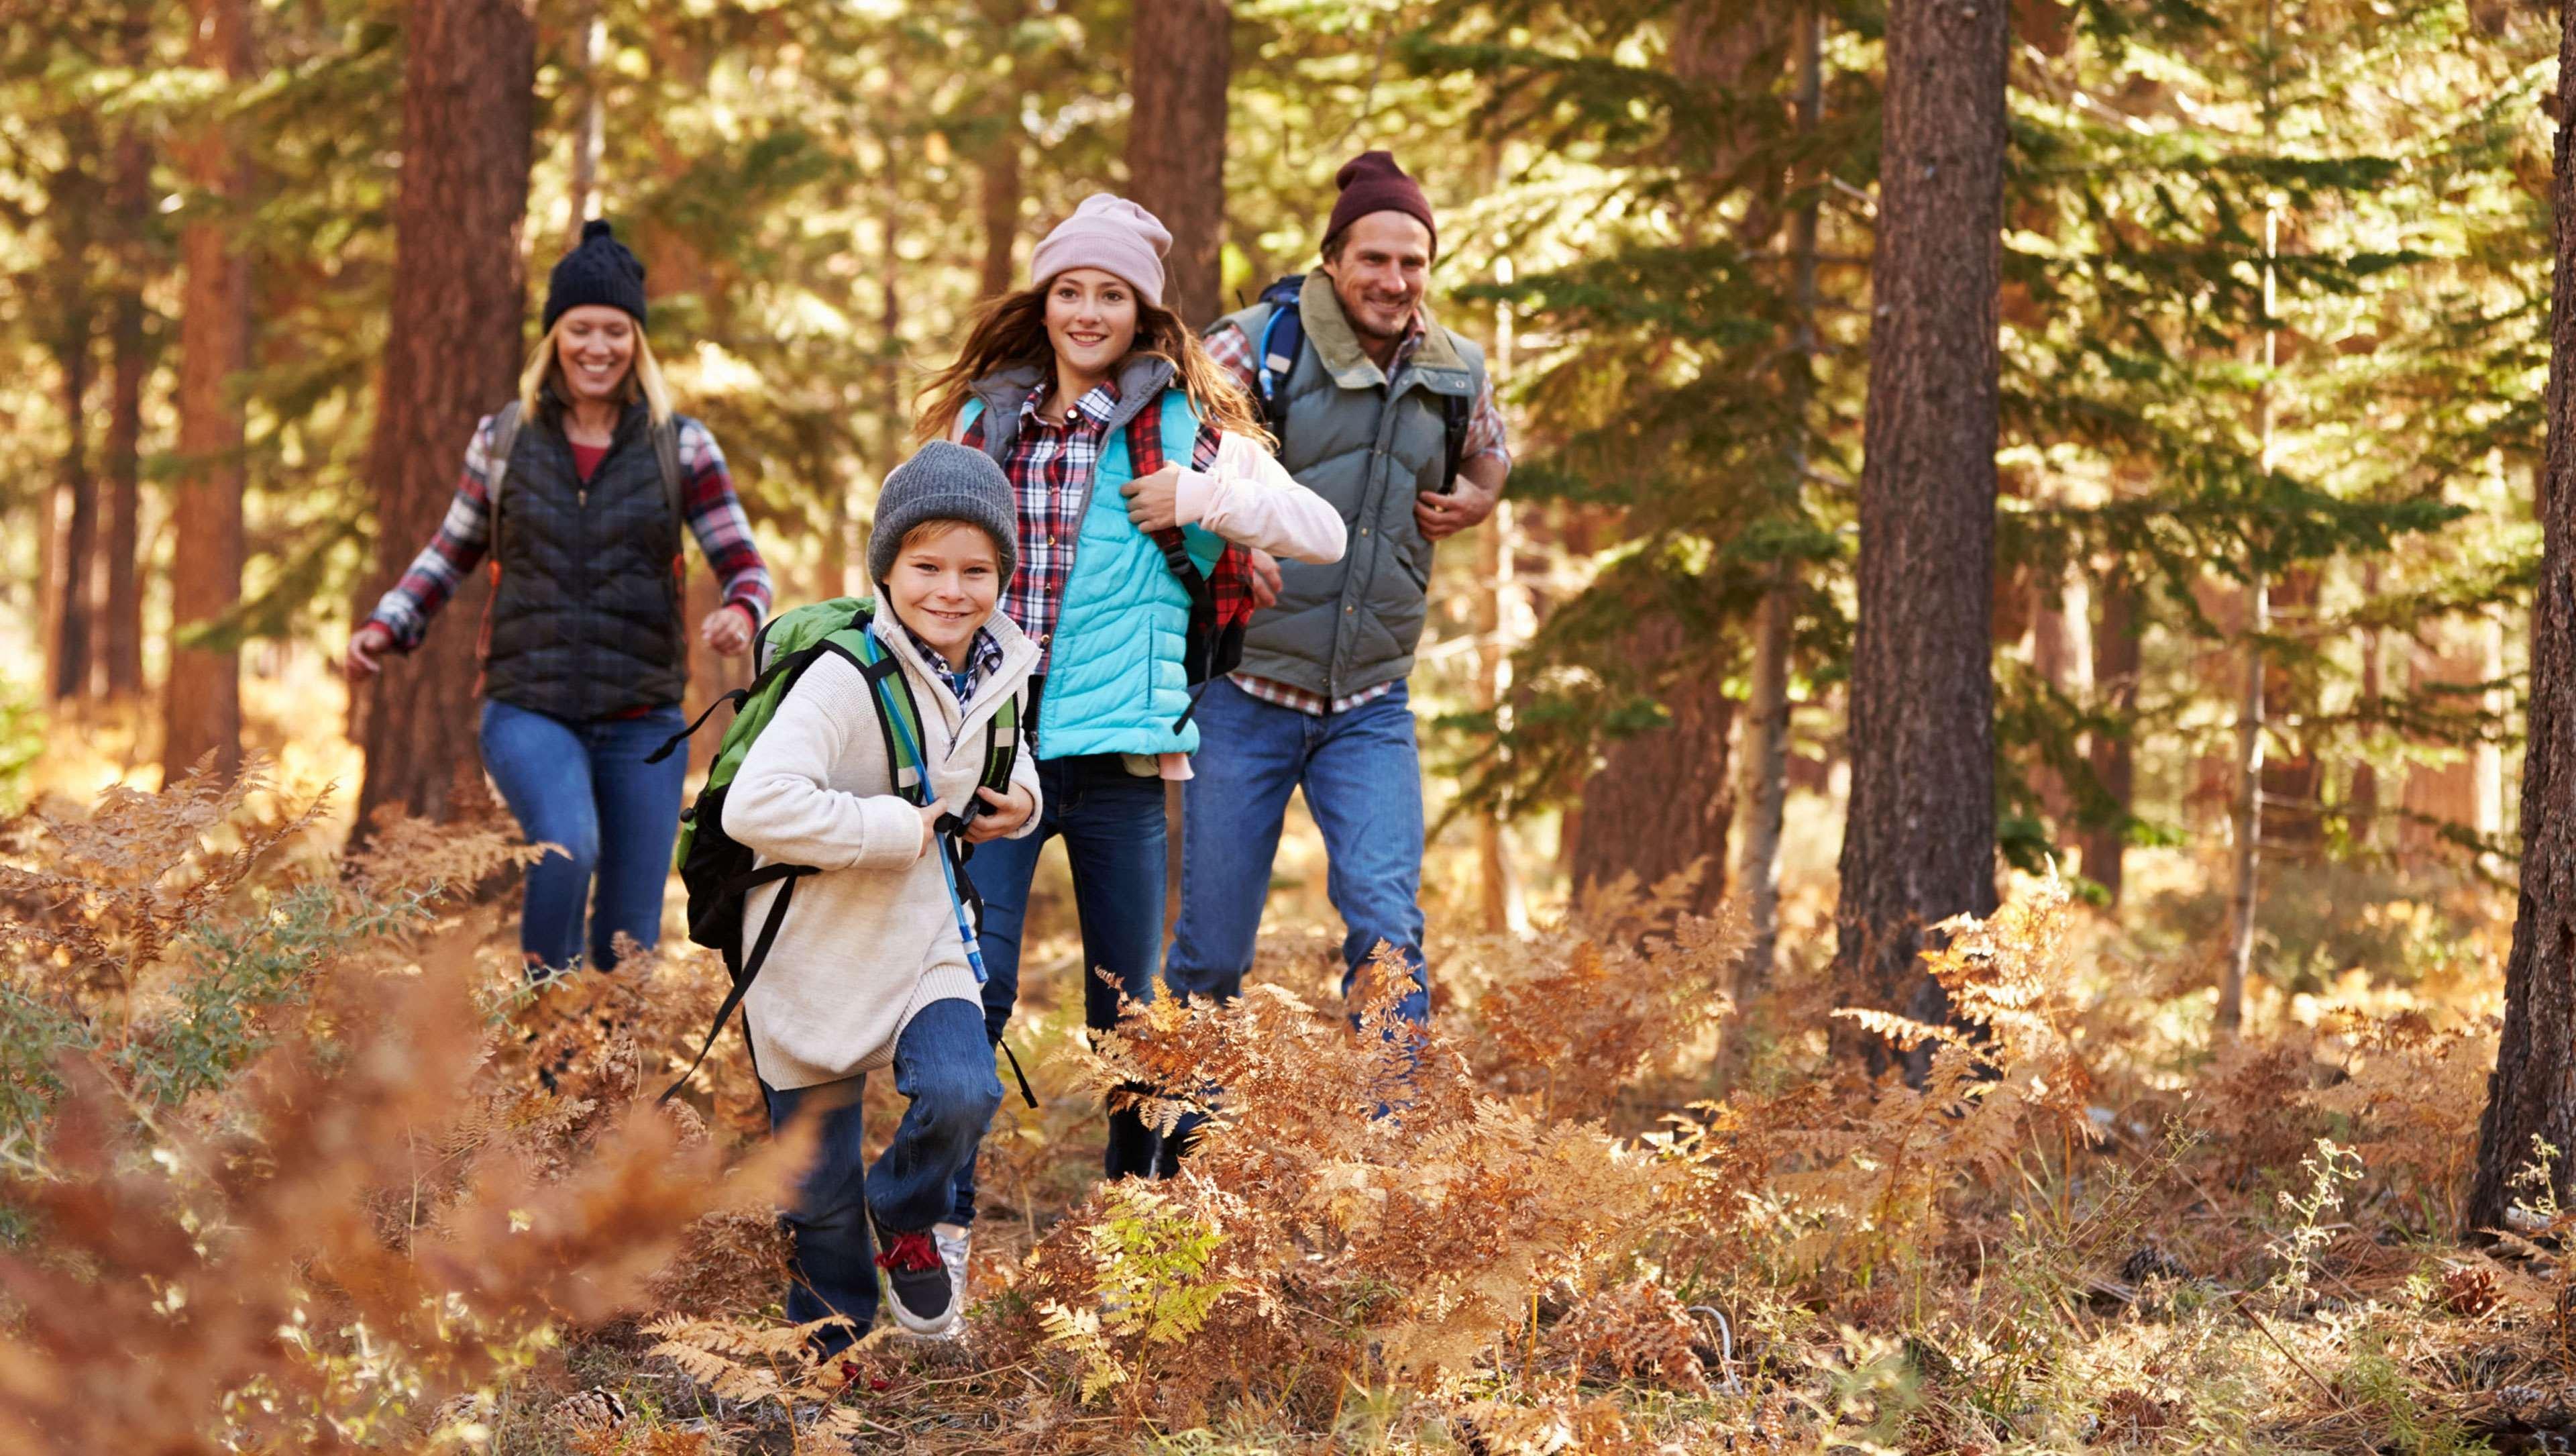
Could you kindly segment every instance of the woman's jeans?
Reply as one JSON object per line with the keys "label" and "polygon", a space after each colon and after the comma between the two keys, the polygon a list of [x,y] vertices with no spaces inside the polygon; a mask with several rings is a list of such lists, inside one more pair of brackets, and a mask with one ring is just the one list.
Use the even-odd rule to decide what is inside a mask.
{"label": "woman's jeans", "polygon": [[[1038,856],[1047,837],[1064,838],[1082,937],[1085,1024],[1096,1031],[1114,1027],[1120,992],[1140,1002],[1153,1000],[1164,922],[1167,846],[1162,779],[1129,773],[1121,755],[1102,754],[1039,761],[1042,813],[1038,830],[1023,838],[990,841],[977,847],[967,868],[985,907],[979,936],[989,977],[983,989],[986,1034],[998,1043],[1017,1000],[1025,913]],[[1167,1176],[1174,1166],[1164,1143],[1133,1110],[1111,1113],[1104,1165],[1107,1175]],[[975,1207],[974,1165],[971,1160],[959,1171],[950,1222],[971,1223]]]}
{"label": "woman's jeans", "polygon": [[682,709],[672,704],[636,717],[574,723],[488,699],[480,717],[481,758],[529,841],[557,846],[527,872],[521,932],[522,951],[549,971],[567,971],[579,962],[587,934],[590,965],[605,971],[615,964],[614,939],[622,932],[647,949],[656,944],[688,764],[684,752],[650,765],[644,759],[686,724]]}
{"label": "woman's jeans", "polygon": [[976,1145],[1001,1101],[1002,1090],[977,1006],[953,997],[933,1002],[916,1013],[897,1039],[892,1066],[895,1086],[909,1103],[884,1152],[870,1166],[864,1160],[861,1095],[865,1076],[783,1092],[762,1086],[774,1131],[801,1114],[819,1119],[819,1145],[785,1220],[795,1249],[785,1312],[799,1325],[837,1314],[850,1319],[853,1330],[829,1332],[818,1342],[830,1353],[869,1331],[878,1310],[879,1292],[870,1219],[892,1233],[923,1231],[945,1218],[958,1169],[971,1167]]}

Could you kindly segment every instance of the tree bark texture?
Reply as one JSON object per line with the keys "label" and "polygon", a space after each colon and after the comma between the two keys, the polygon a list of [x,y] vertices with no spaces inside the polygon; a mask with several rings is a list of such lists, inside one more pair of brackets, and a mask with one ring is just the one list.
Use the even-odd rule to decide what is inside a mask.
{"label": "tree bark texture", "polygon": [[91,458],[88,402],[94,370],[93,312],[81,291],[86,279],[72,278],[74,292],[55,347],[62,406],[68,428],[60,485],[65,500],[66,516],[57,571],[55,637],[46,696],[57,703],[89,696],[98,582],[99,495]]}
{"label": "tree bark texture", "polygon": [[[2134,802],[2134,745],[2130,734],[2138,699],[2141,652],[2138,588],[2123,574],[2113,574],[2099,583],[2095,593],[2096,615],[2092,639],[2093,682],[2101,710],[2122,725],[2120,731],[2092,733],[2087,753],[2096,780],[2124,818]],[[2081,873],[2104,887],[2111,905],[2119,905],[2123,887],[2125,835],[2117,823],[2086,828],[2081,837]]]}
{"label": "tree bark texture", "polygon": [[1223,169],[1227,127],[1227,94],[1232,51],[1230,6],[1223,0],[1137,0],[1130,57],[1130,85],[1133,101],[1126,152],[1131,198],[1161,220],[1174,238],[1167,260],[1163,303],[1193,329],[1211,324],[1220,314],[1221,257],[1225,228]]}
{"label": "tree bark texture", "polygon": [[984,240],[978,291],[978,298],[994,298],[1010,291],[1015,275],[1015,249],[1024,188],[1021,151],[1022,139],[1018,117],[1014,111],[1001,135],[982,158],[979,168],[979,198]]}
{"label": "tree bark texture", "polygon": [[[1715,674],[1685,673],[1659,696],[1671,718],[1667,725],[1608,743],[1601,766],[1585,783],[1572,865],[1578,891],[1606,885],[1633,873],[1641,891],[1697,864],[1701,874],[1685,907],[1694,913],[1710,913],[1723,899],[1727,886],[1726,833],[1734,808],[1729,754],[1734,708]],[[1681,625],[1667,615],[1645,619],[1629,635],[1622,656],[1641,663],[1666,662],[1693,652]]]}
{"label": "tree bark texture", "polygon": [[[1840,862],[1837,967],[1862,1003],[1938,1022],[1947,1000],[1917,962],[1928,925],[1964,911],[1983,915],[1995,909],[1995,778],[1991,634],[1998,411],[2000,212],[2008,19],[2004,0],[1892,0],[1887,27],[1887,81],[1860,502],[1856,636],[1850,687],[1851,796]],[[1875,1069],[1886,1064],[1886,1046],[1872,1037],[1859,1042]],[[1918,1077],[1930,1050],[1919,1046],[1908,1067]]]}
{"label": "tree bark texture", "polygon": [[[164,778],[176,778],[211,753],[216,769],[230,773],[241,762],[238,654],[181,645],[181,633],[230,609],[238,598],[244,554],[244,420],[231,383],[250,363],[251,309],[249,265],[239,246],[232,214],[245,207],[251,187],[250,167],[237,141],[218,126],[193,138],[186,161],[193,182],[217,201],[212,213],[191,218],[182,233],[185,280],[180,345],[178,455],[172,505],[173,533],[182,546],[173,554],[173,631],[164,696]],[[195,0],[195,61],[241,85],[253,71],[251,0]]]}
{"label": "tree bark texture", "polygon": [[[2547,440],[2539,494],[2544,543],[2530,630],[2531,679],[2520,819],[2524,840],[2519,905],[2506,971],[2504,1025],[2480,1128],[2478,1161],[2467,1211],[2470,1228],[2503,1227],[2516,1173],[2535,1159],[2535,1138],[2560,1151],[2549,1167],[2550,1185],[2560,1202],[2576,1195],[2569,1176],[2569,1156],[2576,1151],[2576,418],[2576,308],[2571,308],[2571,283],[2576,280],[2576,179],[2568,126],[2561,122],[2554,137],[2553,238],[2556,281],[2550,318],[2552,363],[2545,398]],[[2561,73],[2576,75],[2576,26],[2566,26],[2559,45]]]}
{"label": "tree bark texture", "polygon": [[[410,0],[405,68],[403,137],[390,334],[368,467],[378,494],[377,567],[368,594],[390,585],[438,525],[454,489],[458,466],[477,421],[511,397],[520,364],[524,299],[521,240],[533,137],[534,27],[523,0]],[[416,653],[388,658],[364,718],[365,778],[358,805],[360,833],[381,807],[443,820],[466,806],[453,802],[474,758],[478,627],[489,589],[479,572],[460,589]]]}
{"label": "tree bark texture", "polygon": [[109,699],[135,699],[142,691],[140,550],[142,404],[152,359],[143,289],[151,215],[149,143],[138,133],[128,132],[118,146],[114,204],[119,234],[119,279],[111,305],[110,331],[112,383],[103,463],[106,487],[98,642],[98,682]]}

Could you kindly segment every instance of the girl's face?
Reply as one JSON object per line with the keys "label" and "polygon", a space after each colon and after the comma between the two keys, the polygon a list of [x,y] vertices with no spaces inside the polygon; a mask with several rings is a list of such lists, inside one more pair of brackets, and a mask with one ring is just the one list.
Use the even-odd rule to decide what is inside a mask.
{"label": "girl's face", "polygon": [[636,350],[635,320],[623,310],[605,305],[581,305],[562,313],[556,326],[557,362],[573,402],[612,402],[622,393]]}
{"label": "girl's face", "polygon": [[1106,378],[1129,351],[1138,328],[1138,299],[1134,289],[1118,276],[1092,267],[1067,270],[1048,284],[1044,323],[1058,361],[1083,377]]}
{"label": "girl's face", "polygon": [[898,619],[948,660],[952,668],[962,666],[968,646],[993,611],[1001,586],[998,576],[998,553],[991,538],[981,528],[960,521],[918,527],[902,544],[883,589]]}

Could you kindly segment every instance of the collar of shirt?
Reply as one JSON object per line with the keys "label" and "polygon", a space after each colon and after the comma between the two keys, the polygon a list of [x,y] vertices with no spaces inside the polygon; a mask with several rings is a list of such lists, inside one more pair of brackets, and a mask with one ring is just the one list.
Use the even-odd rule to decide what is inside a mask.
{"label": "collar of shirt", "polygon": [[1427,337],[1427,327],[1422,314],[1418,309],[1412,317],[1406,333],[1392,356],[1391,367],[1385,372],[1390,382],[1408,366],[1413,356]]}
{"label": "collar of shirt", "polygon": [[949,681],[962,705],[969,700],[984,677],[1000,665],[1004,650],[988,628],[979,626],[968,650],[963,671],[951,667],[944,654],[932,646],[908,625],[897,618],[906,639],[932,673]]}
{"label": "collar of shirt", "polygon": [[[1120,395],[1114,380],[1105,379],[1076,400],[1065,425],[1079,424],[1094,430],[1104,428],[1116,410]],[[1041,382],[1024,400],[1021,409],[1022,419],[1041,419],[1045,406],[1054,394],[1055,384],[1052,379]]]}

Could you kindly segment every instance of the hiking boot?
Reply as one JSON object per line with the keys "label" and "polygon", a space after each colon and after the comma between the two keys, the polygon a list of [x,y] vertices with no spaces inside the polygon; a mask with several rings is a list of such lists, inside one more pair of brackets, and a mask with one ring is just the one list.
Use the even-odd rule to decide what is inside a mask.
{"label": "hiking boot", "polygon": [[949,1275],[952,1308],[962,1321],[968,1275],[968,1259],[971,1243],[971,1226],[952,1223],[941,1223],[933,1225],[932,1238]]}
{"label": "hiking boot", "polygon": [[929,1231],[898,1232],[878,1227],[877,1232],[883,1249],[874,1262],[884,1271],[896,1324],[905,1331],[922,1337],[945,1334],[955,1322],[957,1307],[949,1269]]}

